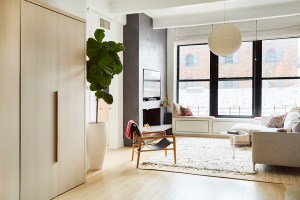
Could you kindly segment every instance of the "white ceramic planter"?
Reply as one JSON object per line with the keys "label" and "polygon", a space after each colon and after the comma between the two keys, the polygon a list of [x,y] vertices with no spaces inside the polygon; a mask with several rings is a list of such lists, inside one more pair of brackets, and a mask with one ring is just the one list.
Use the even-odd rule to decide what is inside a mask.
{"label": "white ceramic planter", "polygon": [[104,159],[106,151],[107,146],[108,128],[108,122],[99,122],[97,123],[89,123],[87,126],[87,150],[86,154],[87,154],[88,169],[91,170],[98,170],[103,168]]}

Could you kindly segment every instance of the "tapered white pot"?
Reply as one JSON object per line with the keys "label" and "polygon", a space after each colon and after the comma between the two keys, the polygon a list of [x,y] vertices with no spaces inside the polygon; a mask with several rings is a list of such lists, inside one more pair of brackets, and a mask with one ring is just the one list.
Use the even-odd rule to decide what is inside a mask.
{"label": "tapered white pot", "polygon": [[107,144],[108,126],[108,122],[99,122],[97,123],[89,123],[87,127],[87,155],[88,169],[91,170],[98,170],[103,168],[104,159],[106,151]]}

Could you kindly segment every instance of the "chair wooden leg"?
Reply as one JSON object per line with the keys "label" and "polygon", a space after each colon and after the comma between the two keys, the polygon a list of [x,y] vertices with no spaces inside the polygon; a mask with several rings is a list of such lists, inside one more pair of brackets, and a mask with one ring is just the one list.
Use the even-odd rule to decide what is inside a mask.
{"label": "chair wooden leg", "polygon": [[133,161],[134,157],[134,147],[135,149],[134,144],[132,144],[132,156],[131,161]]}
{"label": "chair wooden leg", "polygon": [[134,157],[135,141],[135,134],[133,134],[132,148],[132,157],[131,161],[133,161]]}
{"label": "chair wooden leg", "polygon": [[256,163],[253,163],[253,171],[256,171],[255,167]]}
{"label": "chair wooden leg", "polygon": [[167,150],[165,150],[165,156],[167,156]]}
{"label": "chair wooden leg", "polygon": [[136,168],[140,167],[139,166],[140,157],[141,149],[141,143],[142,139],[140,137],[139,141],[138,150],[137,149],[138,153],[137,162]]}
{"label": "chair wooden leg", "polygon": [[176,140],[174,136],[173,140],[173,144],[174,158],[174,164],[176,164]]}

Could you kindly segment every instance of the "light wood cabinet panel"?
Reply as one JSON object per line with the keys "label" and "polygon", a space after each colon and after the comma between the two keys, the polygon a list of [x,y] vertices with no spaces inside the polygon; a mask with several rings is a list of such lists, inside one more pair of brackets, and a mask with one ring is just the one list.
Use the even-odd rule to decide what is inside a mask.
{"label": "light wood cabinet panel", "polygon": [[84,124],[85,59],[85,21],[77,17],[61,11],[35,0],[0,0],[0,100],[0,189],[0,200],[44,200],[51,199],[85,181],[85,129]]}
{"label": "light wood cabinet panel", "polygon": [[60,15],[58,27],[59,27],[59,86],[59,166],[59,185],[58,189],[60,194],[84,182],[85,178],[85,132],[84,117],[85,79],[85,24],[79,21]]}
{"label": "light wood cabinet panel", "polygon": [[1,0],[0,3],[0,76],[0,151],[0,199],[3,200],[9,199],[10,200],[15,200],[19,198],[19,127],[20,105],[20,99],[19,95],[20,87],[20,55],[19,51],[20,47],[20,9],[19,0]]}
{"label": "light wood cabinet panel", "polygon": [[58,14],[22,0],[21,27],[21,200],[36,200],[51,199],[57,195],[57,177],[58,173],[57,170],[56,153],[57,131],[56,124],[57,118],[55,93],[58,89],[57,83],[58,59],[57,57],[58,41],[57,29],[58,25]]}

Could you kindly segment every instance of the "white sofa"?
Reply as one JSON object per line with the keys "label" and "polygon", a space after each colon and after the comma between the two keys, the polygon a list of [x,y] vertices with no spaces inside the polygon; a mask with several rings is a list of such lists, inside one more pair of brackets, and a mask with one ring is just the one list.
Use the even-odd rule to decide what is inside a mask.
{"label": "white sofa", "polygon": [[299,149],[300,145],[300,133],[295,133],[291,132],[287,133],[279,132],[256,132],[256,131],[252,133],[252,154],[253,170],[255,170],[255,164],[263,164],[276,165],[296,167],[300,167],[300,153]]}

